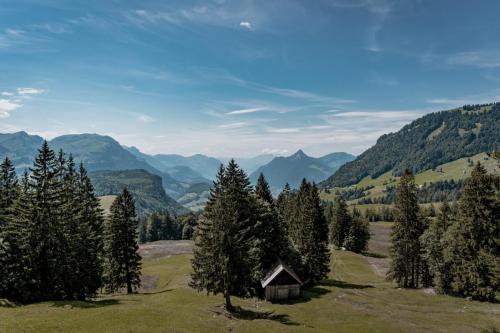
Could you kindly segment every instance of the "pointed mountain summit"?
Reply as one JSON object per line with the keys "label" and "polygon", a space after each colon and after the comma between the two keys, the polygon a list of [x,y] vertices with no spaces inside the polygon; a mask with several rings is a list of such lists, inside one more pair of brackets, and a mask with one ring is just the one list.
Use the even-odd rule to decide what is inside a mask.
{"label": "pointed mountain summit", "polygon": [[[287,157],[275,157],[272,161],[253,172],[250,177],[251,181],[255,183],[261,173],[263,173],[269,183],[274,194],[280,191],[287,182],[293,188],[297,188],[300,184],[303,178],[316,182],[324,180],[336,170],[338,166],[330,166],[336,158],[327,158],[333,154],[318,158],[308,156],[301,148],[297,152]],[[356,157],[345,153],[339,156],[345,157],[345,154],[351,156],[351,160]],[[321,159],[326,158],[325,162]],[[339,162],[340,165],[344,163]]]}

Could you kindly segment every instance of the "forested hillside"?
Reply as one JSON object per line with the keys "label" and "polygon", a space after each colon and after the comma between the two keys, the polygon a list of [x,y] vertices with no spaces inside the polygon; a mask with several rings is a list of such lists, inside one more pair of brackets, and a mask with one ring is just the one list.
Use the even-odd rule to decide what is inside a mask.
{"label": "forested hillside", "polygon": [[97,196],[112,195],[119,195],[125,187],[131,192],[134,197],[138,214],[142,216],[156,212],[167,211],[171,213],[178,214],[186,213],[188,211],[174,200],[167,196],[162,186],[162,181],[161,177],[151,174],[144,170],[122,170],[120,171],[96,171],[89,174],[96,192]]}
{"label": "forested hillside", "polygon": [[409,169],[416,173],[460,158],[474,155],[483,152],[489,152],[500,149],[500,103],[480,105],[467,105],[461,108],[447,111],[432,113],[420,118],[405,126],[400,131],[381,136],[375,145],[360,155],[353,161],[344,165],[333,175],[321,184],[325,187],[345,186],[357,183],[366,176],[377,177],[391,170],[396,175],[400,175],[405,169]]}

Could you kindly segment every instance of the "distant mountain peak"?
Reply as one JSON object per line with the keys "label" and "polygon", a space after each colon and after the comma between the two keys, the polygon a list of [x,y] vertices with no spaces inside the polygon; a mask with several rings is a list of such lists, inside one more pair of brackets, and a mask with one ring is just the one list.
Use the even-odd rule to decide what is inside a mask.
{"label": "distant mountain peak", "polygon": [[297,152],[290,156],[290,158],[301,158],[308,157],[310,156],[306,155],[302,149],[299,149]]}

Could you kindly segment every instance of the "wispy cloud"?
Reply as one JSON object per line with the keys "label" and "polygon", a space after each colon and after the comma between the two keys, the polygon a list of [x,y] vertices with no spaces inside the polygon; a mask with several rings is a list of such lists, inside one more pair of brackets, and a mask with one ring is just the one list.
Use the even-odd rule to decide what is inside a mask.
{"label": "wispy cloud", "polygon": [[257,108],[252,108],[242,109],[231,111],[226,113],[226,115],[234,115],[247,114],[252,113],[269,111],[269,109],[265,107],[255,107]]}
{"label": "wispy cloud", "polygon": [[247,126],[250,125],[248,122],[232,122],[228,123],[224,123],[218,126],[219,128],[224,129],[231,129],[242,128]]}
{"label": "wispy cloud", "polygon": [[249,30],[252,30],[253,28],[252,24],[248,21],[241,21],[239,24],[239,26]]}
{"label": "wispy cloud", "polygon": [[500,51],[471,51],[467,52],[461,52],[450,56],[445,60],[448,65],[456,66],[461,65],[474,67],[481,68],[493,68],[500,67]]}
{"label": "wispy cloud", "polygon": [[17,88],[17,94],[20,95],[36,95],[44,93],[45,90],[43,89],[33,88],[27,87],[25,88]]}
{"label": "wispy cloud", "polygon": [[148,115],[140,114],[137,118],[140,122],[145,123],[151,123],[155,121],[152,117]]}
{"label": "wispy cloud", "polygon": [[10,116],[10,112],[11,112],[23,106],[17,102],[12,101],[7,99],[0,99],[0,118],[7,118]]}
{"label": "wispy cloud", "polygon": [[14,94],[10,92],[5,91],[1,93],[2,96],[6,96],[9,97],[14,95]]}

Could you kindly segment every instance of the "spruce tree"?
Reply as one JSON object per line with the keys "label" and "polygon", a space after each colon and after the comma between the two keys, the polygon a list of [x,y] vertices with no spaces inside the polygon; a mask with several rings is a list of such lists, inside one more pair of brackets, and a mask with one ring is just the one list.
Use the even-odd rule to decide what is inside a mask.
{"label": "spruce tree", "polygon": [[394,280],[398,286],[406,288],[417,288],[420,284],[422,273],[422,267],[420,237],[422,234],[425,226],[420,215],[416,192],[416,187],[413,174],[407,169],[402,176],[397,191],[396,200],[395,204],[396,208],[396,214],[391,236],[392,244],[390,250],[391,260],[391,265],[388,274],[388,278]]}
{"label": "spruce tree", "polygon": [[[78,298],[86,298],[94,296],[99,288],[102,287],[104,239],[103,235],[104,231],[104,212],[101,207],[100,202],[95,193],[90,179],[82,163],[80,165],[77,175],[77,196],[79,203],[78,220],[79,222],[77,230],[81,257],[79,261],[80,276],[82,288],[79,291]],[[71,164],[72,159],[70,155]]]}
{"label": "spruce tree", "polygon": [[262,173],[260,173],[255,190],[256,195],[260,198],[268,203],[268,204],[273,205],[274,201],[269,185],[264,176]]}
{"label": "spruce tree", "polygon": [[7,223],[7,221],[12,214],[13,205],[18,195],[18,182],[15,170],[13,165],[11,161],[6,157],[0,166],[0,228]]}
{"label": "spruce tree", "polygon": [[34,280],[32,277],[27,254],[29,250],[27,239],[27,221],[26,209],[30,204],[30,199],[28,194],[29,188],[29,181],[27,172],[25,172],[19,187],[18,195],[13,204],[13,215],[7,219],[7,223],[2,229],[0,233],[0,273],[0,296],[8,299],[26,302],[32,299],[33,284]]}
{"label": "spruce tree", "polygon": [[127,293],[131,293],[140,286],[141,268],[141,258],[138,253],[137,234],[136,228],[137,224],[134,202],[132,196],[128,190],[124,189],[122,194],[117,197],[111,206],[109,218],[107,222],[105,235],[106,239],[105,244],[106,267],[105,276],[106,287],[109,292],[115,292],[125,287],[127,288]]}
{"label": "spruce tree", "polygon": [[62,184],[56,156],[45,140],[39,151],[38,155],[35,159],[30,178],[28,195],[32,198],[26,212],[27,224],[26,230],[27,244],[23,244],[27,247],[32,277],[35,289],[32,294],[33,299],[48,299],[61,298],[63,290],[61,271],[62,267],[58,264],[64,252],[64,248],[61,243],[61,220]]}
{"label": "spruce tree", "polygon": [[453,220],[452,211],[446,199],[442,204],[440,211],[436,219],[431,222],[421,237],[421,241],[423,249],[423,258],[427,264],[432,282],[436,291],[439,293],[447,293],[450,282],[450,269],[447,264],[445,264],[443,256],[443,237],[448,228],[451,224]]}
{"label": "spruce tree", "polygon": [[363,219],[360,212],[354,206],[352,214],[350,218],[351,222],[347,236],[344,244],[347,250],[359,253],[366,251],[368,243],[370,236],[369,225],[367,221]]}
{"label": "spruce tree", "polygon": [[500,231],[500,202],[498,198],[499,187],[498,176],[489,176],[482,165],[478,163],[473,170],[470,177],[466,181],[459,204],[459,213],[456,219],[446,231],[443,240],[443,254],[444,262],[450,273],[449,285],[445,285],[445,290],[452,294],[483,300],[493,300],[500,287],[500,277],[499,273],[500,261],[499,257],[500,249],[499,235]]}
{"label": "spruce tree", "polygon": [[347,205],[344,199],[340,196],[338,196],[335,201],[333,212],[332,220],[330,223],[330,241],[338,248],[345,246],[345,242],[348,236],[349,231],[351,224],[351,217],[348,210]]}
{"label": "spruce tree", "polygon": [[290,224],[290,236],[292,243],[297,250],[301,257],[301,274],[306,284],[314,284],[326,277],[329,271],[330,255],[328,245],[328,225],[325,217],[318,190],[315,184],[310,184],[304,179],[296,196],[293,215]]}
{"label": "spruce tree", "polygon": [[247,295],[252,294],[253,281],[252,268],[255,263],[250,255],[250,233],[252,213],[251,194],[248,178],[232,159],[226,168],[220,166],[211,194],[198,225],[195,237],[194,257],[192,261],[193,272],[190,284],[196,290],[214,294],[223,293],[226,309],[231,312],[233,309],[230,297],[232,294],[241,295]]}

